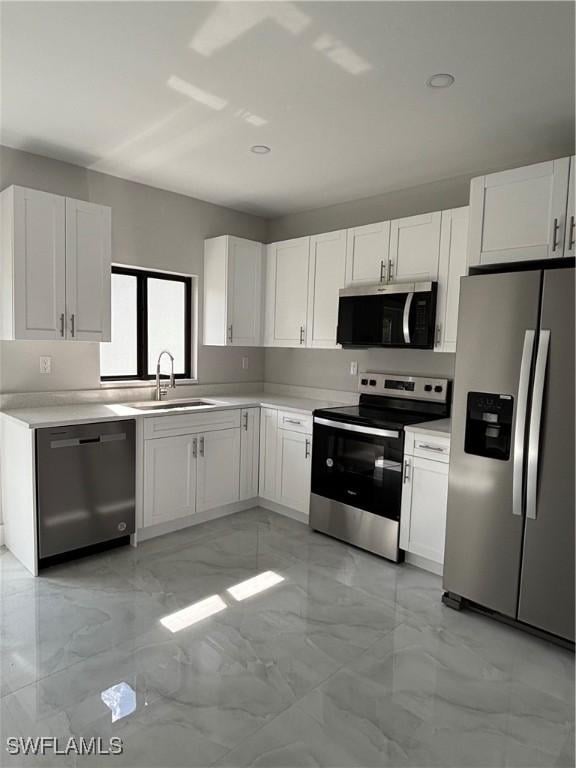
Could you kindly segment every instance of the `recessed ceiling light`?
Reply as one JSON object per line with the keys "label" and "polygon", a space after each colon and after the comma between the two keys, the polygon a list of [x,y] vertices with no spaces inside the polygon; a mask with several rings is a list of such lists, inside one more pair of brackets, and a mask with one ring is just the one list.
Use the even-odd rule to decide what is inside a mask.
{"label": "recessed ceiling light", "polygon": [[263,145],[253,145],[250,149],[251,152],[257,154],[267,154],[271,152],[271,148],[269,146]]}
{"label": "recessed ceiling light", "polygon": [[427,86],[434,88],[446,88],[451,86],[455,81],[454,76],[448,73],[439,73],[431,76],[427,81]]}

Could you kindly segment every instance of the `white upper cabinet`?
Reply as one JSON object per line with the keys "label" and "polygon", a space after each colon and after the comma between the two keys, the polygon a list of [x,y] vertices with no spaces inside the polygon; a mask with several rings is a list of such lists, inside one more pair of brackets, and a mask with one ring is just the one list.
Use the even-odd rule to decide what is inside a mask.
{"label": "white upper cabinet", "polygon": [[111,209],[108,207],[66,198],[66,301],[68,313],[68,338],[84,341],[105,342],[111,340]]}
{"label": "white upper cabinet", "polygon": [[347,248],[346,281],[347,286],[385,281],[388,273],[389,259],[390,222],[388,221],[347,229]]}
{"label": "white upper cabinet", "polygon": [[470,222],[469,265],[510,262],[563,256],[564,250],[570,157],[479,177],[471,180],[470,197]]}
{"label": "white upper cabinet", "polygon": [[205,345],[234,346],[259,346],[262,342],[262,290],[264,246],[260,243],[232,236],[220,236],[205,241],[204,260],[204,321],[203,336]]}
{"label": "white upper cabinet", "polygon": [[564,256],[574,257],[576,250],[576,210],[575,187],[576,161],[576,157],[572,157],[570,163],[569,186],[566,218],[565,235]]}
{"label": "white upper cabinet", "polygon": [[110,302],[111,260],[111,211],[108,207],[74,200],[53,194],[12,186],[2,192],[0,296],[2,306],[0,314],[1,338],[12,339],[109,341],[111,318]]}
{"label": "white upper cabinet", "polygon": [[332,348],[337,347],[336,338],[338,314],[339,290],[345,286],[346,266],[346,230],[338,231],[311,237],[310,244],[308,315],[306,342],[307,347],[317,347]]}
{"label": "white upper cabinet", "polygon": [[13,186],[2,192],[1,303],[2,339],[32,339],[41,340],[66,338],[66,279],[65,198],[43,192]]}
{"label": "white upper cabinet", "polygon": [[393,281],[418,281],[437,280],[438,274],[440,243],[441,211],[391,221],[390,234],[389,269],[388,280]]}
{"label": "white upper cabinet", "polygon": [[271,244],[267,249],[266,276],[266,344],[271,346],[290,347],[304,346],[306,342],[310,243],[309,236]]}
{"label": "white upper cabinet", "polygon": [[444,352],[455,352],[457,331],[460,282],[460,278],[467,274],[467,258],[469,207],[462,207],[442,212],[437,303],[435,346],[435,351]]}

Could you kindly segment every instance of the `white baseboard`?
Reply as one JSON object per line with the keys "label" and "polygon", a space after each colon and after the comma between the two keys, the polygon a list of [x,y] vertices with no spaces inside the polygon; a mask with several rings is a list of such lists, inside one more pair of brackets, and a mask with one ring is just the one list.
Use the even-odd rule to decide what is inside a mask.
{"label": "white baseboard", "polygon": [[133,543],[136,543],[160,536],[207,522],[225,516],[249,509],[259,505],[259,498],[254,498],[248,500],[237,502],[221,507],[163,523],[138,529],[133,538]]}
{"label": "white baseboard", "polygon": [[258,500],[260,507],[283,515],[306,525],[309,523],[309,515],[285,506],[276,502],[260,497]]}
{"label": "white baseboard", "polygon": [[443,564],[431,560],[415,554],[406,552],[404,561],[419,568],[441,576],[443,575]]}

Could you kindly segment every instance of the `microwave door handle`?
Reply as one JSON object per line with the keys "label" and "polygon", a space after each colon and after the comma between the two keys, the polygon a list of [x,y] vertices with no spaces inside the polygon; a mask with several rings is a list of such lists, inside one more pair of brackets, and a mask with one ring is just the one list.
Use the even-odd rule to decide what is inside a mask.
{"label": "microwave door handle", "polygon": [[415,293],[411,292],[407,294],[404,308],[403,317],[403,331],[404,341],[408,346],[411,342],[410,335],[410,313],[412,301]]}
{"label": "microwave door handle", "polygon": [[527,469],[526,496],[526,518],[535,520],[537,515],[537,493],[540,435],[542,413],[550,335],[550,330],[540,330],[533,385],[531,413],[529,427]]}

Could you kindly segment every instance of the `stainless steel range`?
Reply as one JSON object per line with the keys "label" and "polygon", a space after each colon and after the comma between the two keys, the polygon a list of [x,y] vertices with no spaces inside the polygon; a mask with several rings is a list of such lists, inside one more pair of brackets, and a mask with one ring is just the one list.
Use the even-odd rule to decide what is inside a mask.
{"label": "stainless steel range", "polygon": [[310,524],[312,528],[397,562],[403,560],[403,552],[399,547],[399,535],[404,456],[404,428],[408,425],[448,417],[450,410],[451,382],[447,380],[382,373],[366,373],[359,376],[360,405],[316,410],[313,415],[312,488],[310,508]]}

